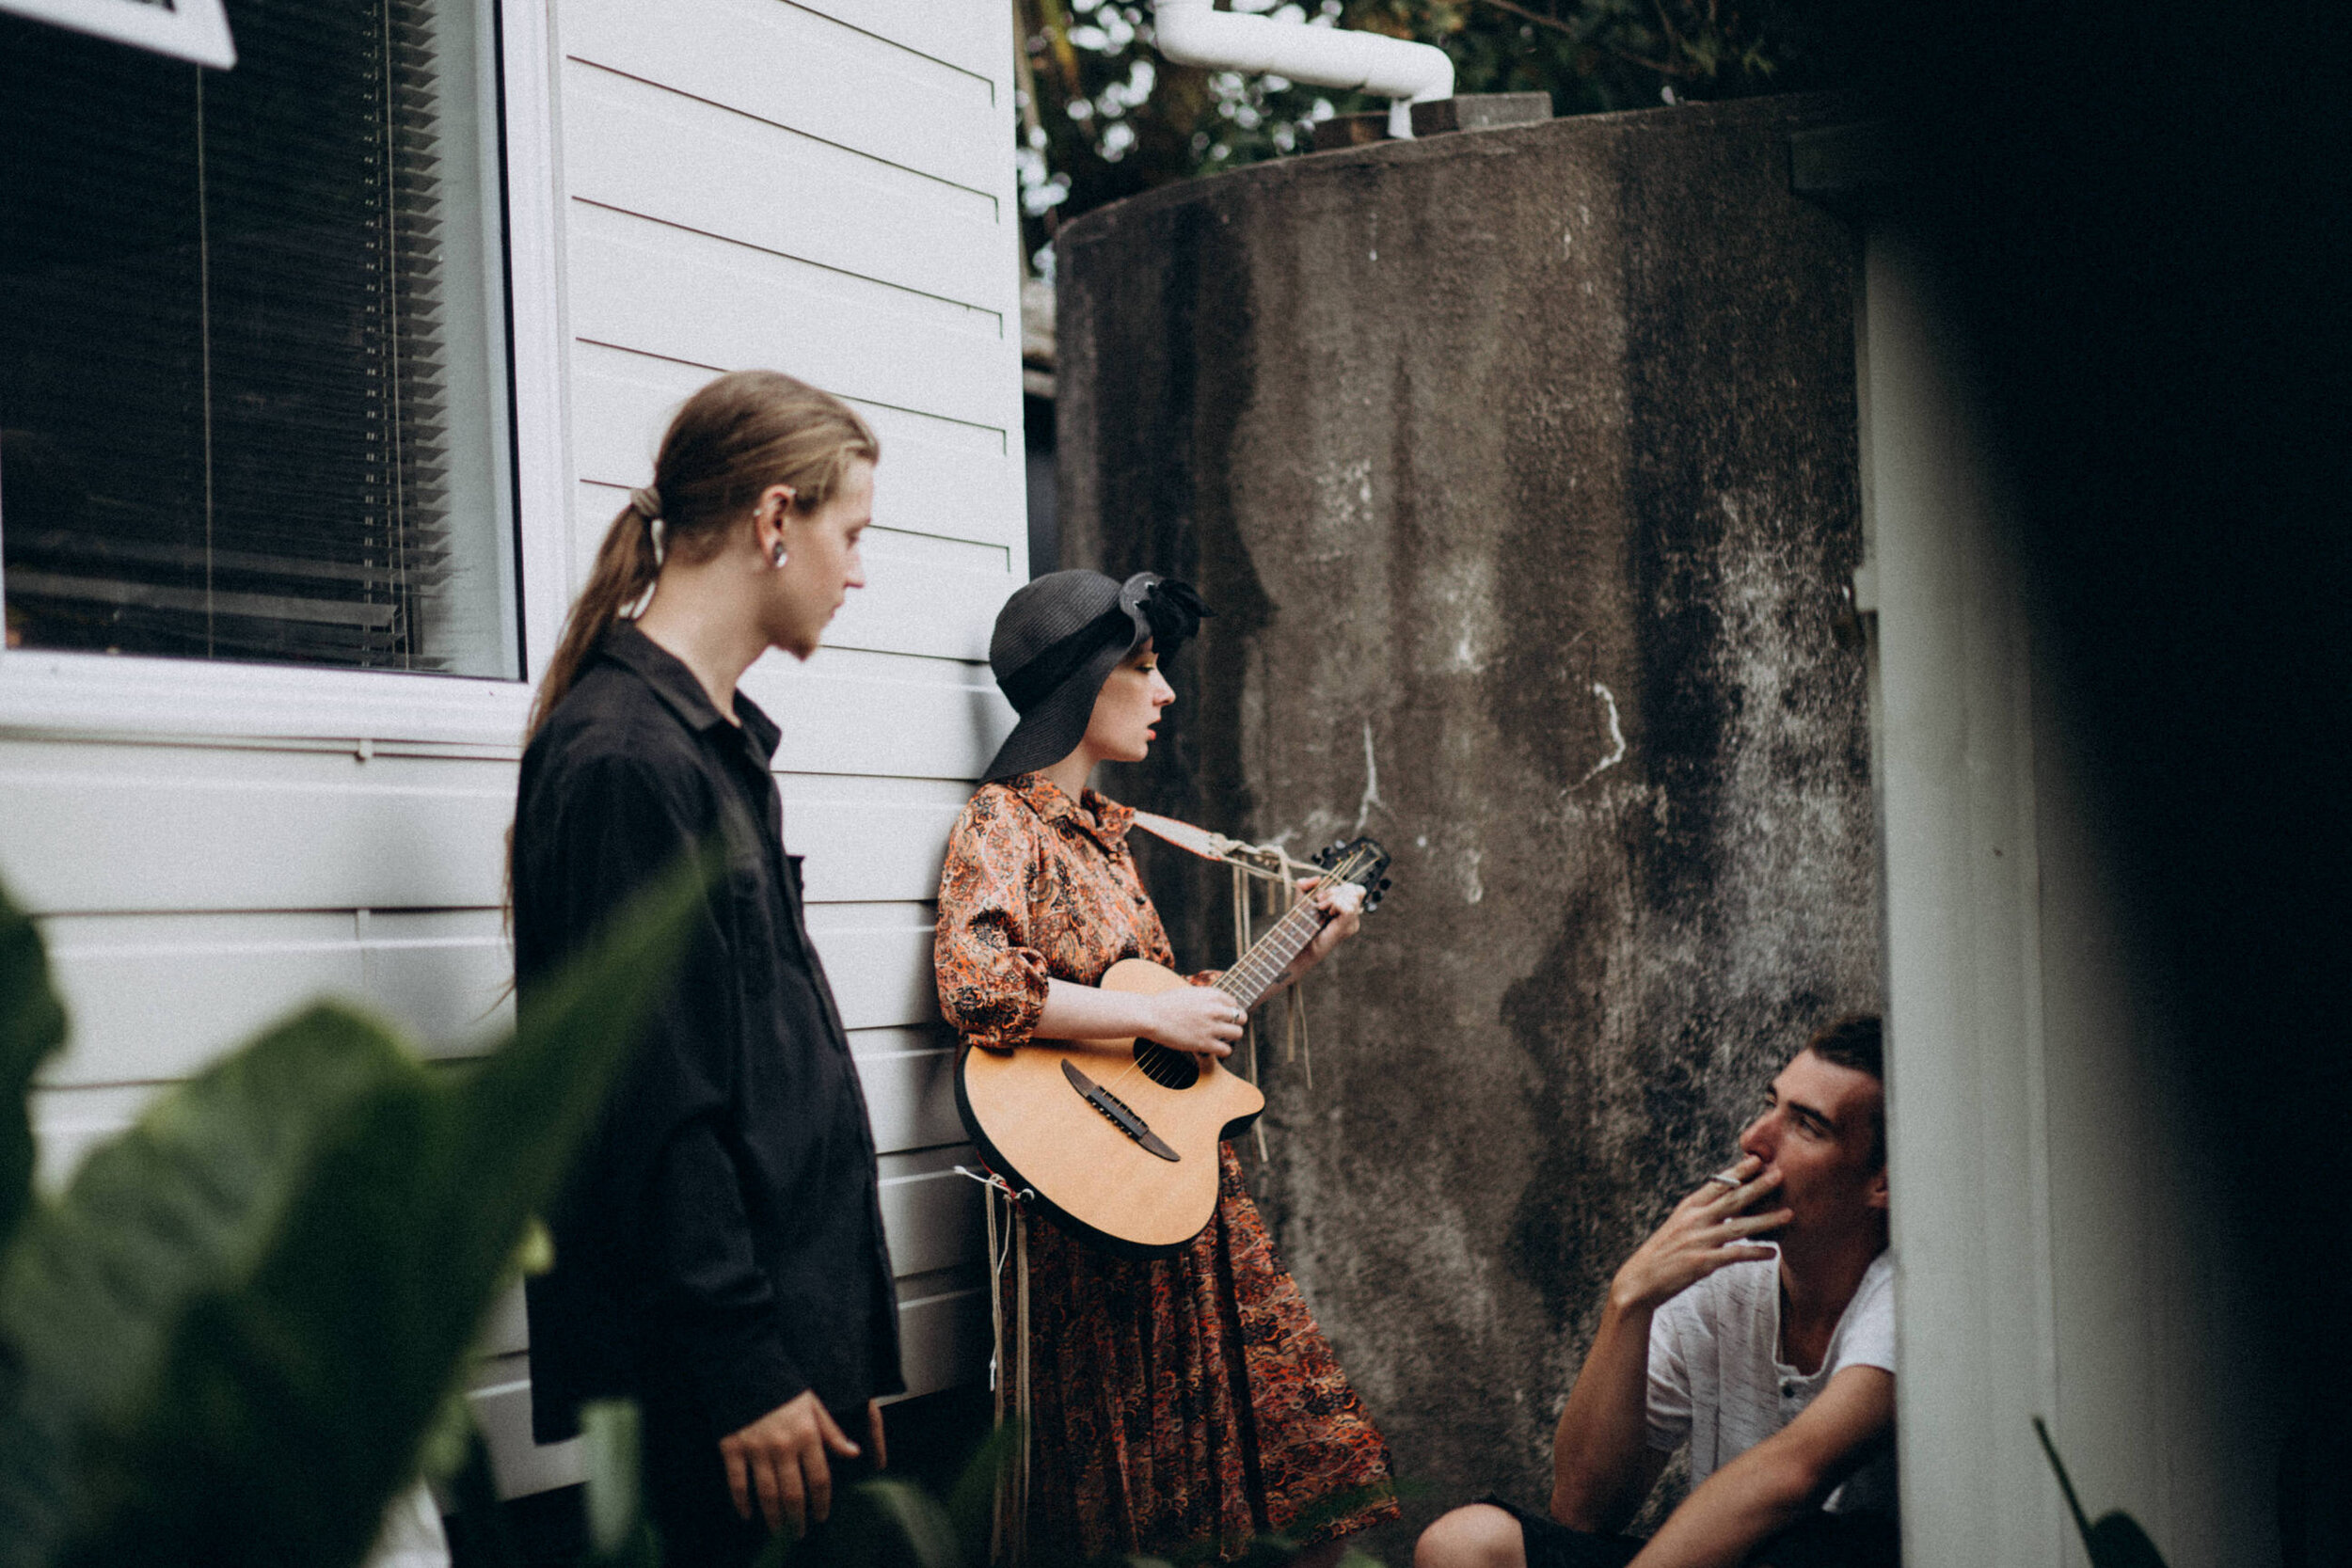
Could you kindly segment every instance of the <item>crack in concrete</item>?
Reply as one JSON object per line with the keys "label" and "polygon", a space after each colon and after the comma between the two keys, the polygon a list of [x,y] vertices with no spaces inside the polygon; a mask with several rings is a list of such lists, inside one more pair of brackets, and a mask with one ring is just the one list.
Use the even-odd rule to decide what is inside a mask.
{"label": "crack in concrete", "polygon": [[1578,782],[1579,786],[1590,781],[1600,772],[1622,762],[1628,752],[1628,743],[1622,730],[1617,705],[1613,693],[1605,685],[1595,681],[1590,689],[1605,705],[1613,751],[1594,764]]}
{"label": "crack in concrete", "polygon": [[1386,803],[1380,797],[1372,727],[1368,720],[1363,722],[1362,732],[1366,782],[1353,831],[1359,833],[1367,822],[1371,810],[1377,805],[1386,810]]}

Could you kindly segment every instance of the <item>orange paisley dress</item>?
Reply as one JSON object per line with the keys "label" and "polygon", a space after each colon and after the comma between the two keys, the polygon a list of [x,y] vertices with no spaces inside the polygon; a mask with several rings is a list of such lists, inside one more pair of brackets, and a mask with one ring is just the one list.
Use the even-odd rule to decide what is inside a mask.
{"label": "orange paisley dress", "polygon": [[[1224,1561],[1245,1554],[1255,1537],[1275,1531],[1305,1545],[1397,1516],[1389,1452],[1268,1237],[1230,1146],[1221,1148],[1221,1193],[1216,1219],[1184,1252],[1158,1260],[1126,1260],[1073,1239],[1039,1214],[1029,1241],[1034,1461],[1029,1538],[1035,1560],[1058,1563],[1150,1551]],[[1173,954],[1125,843],[1134,812],[1089,789],[1078,803],[1034,772],[982,785],[963,810],[949,841],[940,894],[935,956],[942,1011],[969,1045],[1013,1048],[1031,1039],[1052,977],[1091,985],[1117,960],[1138,956],[1173,967]]]}

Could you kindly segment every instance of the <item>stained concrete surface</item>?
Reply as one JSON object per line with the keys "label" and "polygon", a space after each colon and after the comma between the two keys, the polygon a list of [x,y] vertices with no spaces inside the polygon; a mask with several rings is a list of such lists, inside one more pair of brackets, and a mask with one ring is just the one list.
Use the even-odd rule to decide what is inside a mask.
{"label": "stained concrete surface", "polygon": [[[1089,214],[1061,233],[1058,426],[1064,563],[1177,574],[1197,583],[1217,615],[1169,669],[1181,696],[1152,760],[1103,781],[1130,801],[1302,849],[1363,831],[1396,853],[1391,899],[1309,987],[1314,1076],[1263,1053],[1270,1159],[1252,1178],[1279,1243],[1416,1491],[1407,1525],[1371,1543],[1391,1563],[1408,1560],[1411,1527],[1489,1488],[1537,1505],[1547,1496],[1551,1428],[1614,1266],[1681,1193],[1724,1160],[1764,1082],[1815,1022],[1876,1002],[1877,911],[1863,661],[1832,630],[1859,548],[1851,231],[1788,193],[1788,135],[1841,117],[1835,102],[1789,98],[1573,119],[1295,158],[1166,190]],[[1214,867],[1142,848],[1181,954],[1218,962],[1231,955],[1228,880]]]}

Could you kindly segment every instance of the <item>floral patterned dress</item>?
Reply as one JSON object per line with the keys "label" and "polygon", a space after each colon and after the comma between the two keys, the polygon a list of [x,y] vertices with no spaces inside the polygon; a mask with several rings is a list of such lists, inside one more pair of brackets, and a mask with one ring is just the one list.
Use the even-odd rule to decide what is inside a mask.
{"label": "floral patterned dress", "polygon": [[[1042,1216],[1031,1227],[1030,1265],[1034,1465],[1029,1538],[1035,1559],[1049,1563],[1149,1550],[1234,1559],[1261,1533],[1282,1532],[1303,1545],[1397,1515],[1388,1450],[1273,1247],[1230,1146],[1222,1148],[1217,1215],[1187,1250],[1165,1259],[1128,1260],[1073,1240]],[[1133,812],[1089,789],[1077,803],[1038,773],[982,785],[955,824],[943,874],[935,950],[942,1009],[970,1047],[1013,1048],[1031,1039],[1052,977],[1091,985],[1117,960],[1139,956],[1173,967],[1173,953],[1125,844]]]}

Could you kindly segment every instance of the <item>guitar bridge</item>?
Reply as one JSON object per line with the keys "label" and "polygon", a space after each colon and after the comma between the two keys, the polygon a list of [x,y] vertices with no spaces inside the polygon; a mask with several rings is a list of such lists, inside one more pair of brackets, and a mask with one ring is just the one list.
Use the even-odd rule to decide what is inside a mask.
{"label": "guitar bridge", "polygon": [[1148,1124],[1119,1098],[1094,1082],[1066,1058],[1062,1063],[1063,1073],[1075,1091],[1123,1133],[1153,1156],[1171,1162],[1180,1161],[1181,1156],[1151,1130]]}

